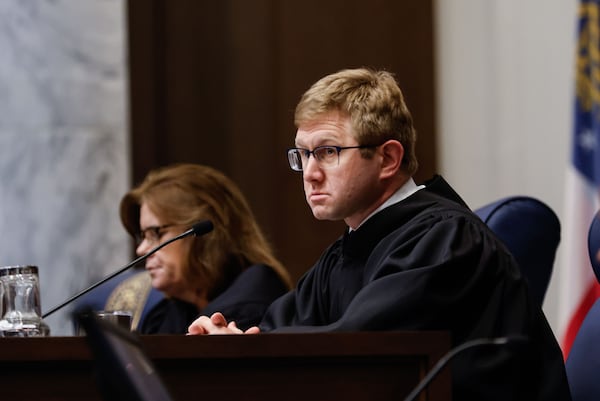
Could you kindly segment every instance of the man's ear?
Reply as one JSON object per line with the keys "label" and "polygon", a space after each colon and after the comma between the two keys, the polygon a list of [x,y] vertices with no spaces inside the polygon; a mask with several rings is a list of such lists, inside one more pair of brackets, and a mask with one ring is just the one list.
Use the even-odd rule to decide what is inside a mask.
{"label": "man's ear", "polygon": [[380,150],[382,155],[381,172],[380,174],[382,178],[388,178],[397,175],[399,170],[400,170],[404,154],[404,150],[403,146],[399,141],[393,140],[389,140],[382,145]]}

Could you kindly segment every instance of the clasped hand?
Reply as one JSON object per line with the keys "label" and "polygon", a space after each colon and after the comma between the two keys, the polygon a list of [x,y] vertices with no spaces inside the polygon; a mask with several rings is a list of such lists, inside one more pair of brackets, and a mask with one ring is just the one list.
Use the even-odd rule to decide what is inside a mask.
{"label": "clasped hand", "polygon": [[193,322],[188,328],[188,335],[198,335],[229,334],[256,334],[261,331],[258,327],[254,326],[244,331],[238,328],[234,321],[228,322],[221,312],[217,312],[210,316],[201,316]]}

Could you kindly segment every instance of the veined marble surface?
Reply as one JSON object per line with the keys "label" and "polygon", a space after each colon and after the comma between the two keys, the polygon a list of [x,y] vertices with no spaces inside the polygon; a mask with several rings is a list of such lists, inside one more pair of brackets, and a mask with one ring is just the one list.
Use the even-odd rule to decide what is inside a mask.
{"label": "veined marble surface", "polygon": [[[29,264],[38,265],[40,272],[42,310],[46,311],[127,263],[131,258],[131,243],[119,220],[118,207],[120,199],[130,186],[129,154],[127,128],[127,97],[125,3],[121,0],[0,0],[0,266]],[[51,326],[51,335],[70,335],[72,331],[68,308],[44,319]]]}

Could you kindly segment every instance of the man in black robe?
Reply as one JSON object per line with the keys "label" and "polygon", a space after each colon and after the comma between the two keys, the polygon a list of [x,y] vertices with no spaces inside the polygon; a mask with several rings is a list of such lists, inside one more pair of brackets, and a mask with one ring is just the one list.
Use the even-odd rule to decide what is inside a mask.
{"label": "man in black robe", "polygon": [[[413,180],[417,165],[414,149],[416,134],[401,92],[391,74],[364,69],[341,71],[323,78],[307,90],[296,109],[296,147],[288,150],[289,167],[302,173],[306,199],[317,219],[344,220],[348,227],[346,233],[326,250],[318,261],[299,281],[295,290],[281,297],[270,306],[259,326],[245,330],[248,334],[262,332],[308,332],[386,330],[446,330],[451,332],[453,344],[460,345],[469,340],[500,337],[525,337],[528,345],[516,351],[510,347],[480,348],[461,353],[452,362],[453,394],[455,400],[570,400],[561,351],[540,307],[531,299],[528,288],[515,260],[507,249],[440,176],[419,187]],[[209,317],[201,316],[188,328],[189,334],[244,333],[219,312]]]}

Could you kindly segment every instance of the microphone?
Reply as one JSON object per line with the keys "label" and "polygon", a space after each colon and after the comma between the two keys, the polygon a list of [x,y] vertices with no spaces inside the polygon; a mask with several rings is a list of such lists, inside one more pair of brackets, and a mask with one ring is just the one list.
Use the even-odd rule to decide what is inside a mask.
{"label": "microphone", "polygon": [[199,237],[212,231],[214,226],[210,220],[205,220],[194,224],[191,228],[175,237],[172,238],[160,244],[145,254],[139,257],[103,279],[68,299],[62,303],[56,306],[43,314],[41,318],[45,318],[79,298],[105,282],[122,273],[137,264],[146,259],[153,254],[164,247],[173,242],[192,235]]}
{"label": "microphone", "polygon": [[405,399],[403,401],[414,401],[419,395],[433,380],[448,363],[457,355],[468,349],[485,346],[508,346],[519,347],[526,344],[529,340],[523,336],[513,336],[509,337],[486,338],[467,341],[460,345],[452,349],[442,357]]}

